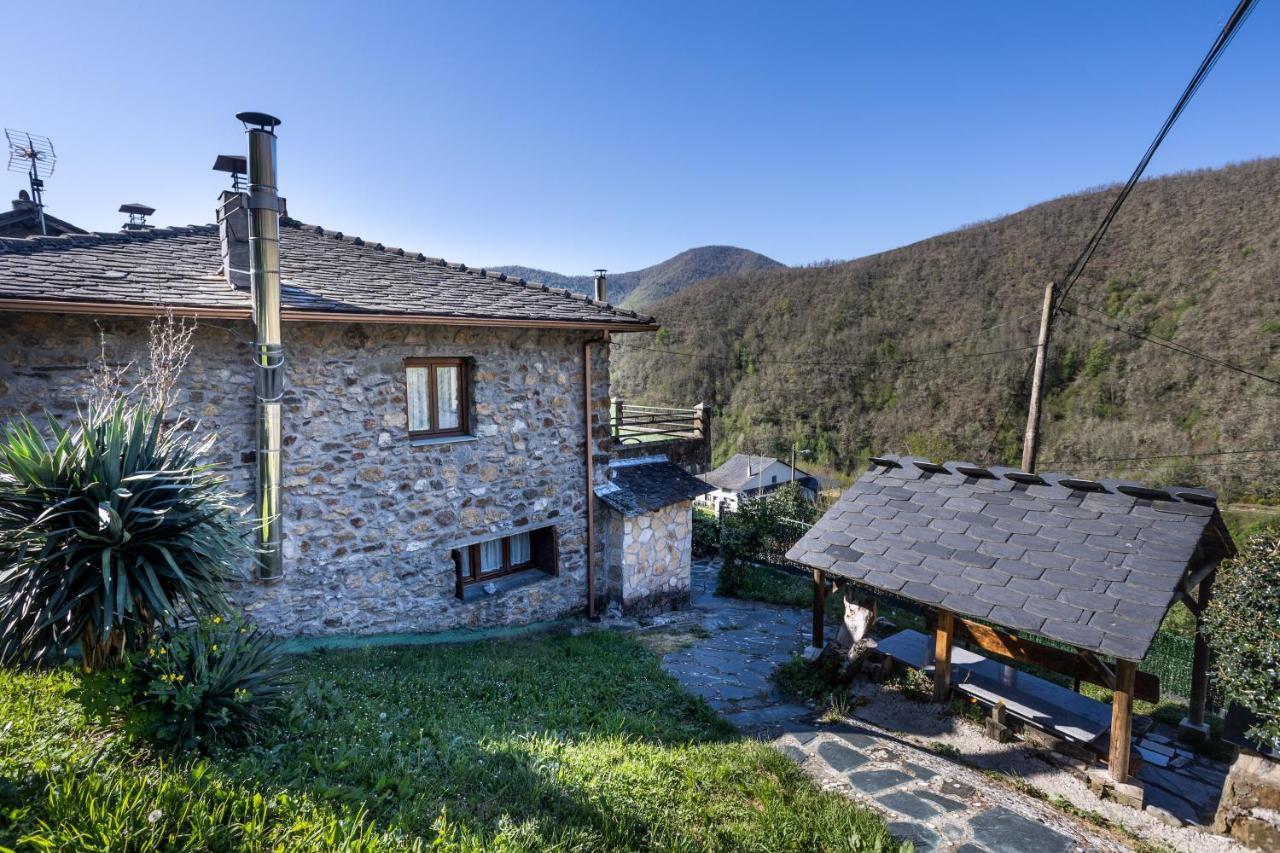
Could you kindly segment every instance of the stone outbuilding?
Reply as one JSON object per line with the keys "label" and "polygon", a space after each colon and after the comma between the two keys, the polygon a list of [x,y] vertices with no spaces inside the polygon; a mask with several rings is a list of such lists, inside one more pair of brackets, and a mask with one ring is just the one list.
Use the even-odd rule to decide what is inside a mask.
{"label": "stone outbuilding", "polygon": [[671,462],[663,455],[613,461],[608,482],[595,488],[596,495],[607,507],[607,581],[610,599],[620,601],[623,611],[629,615],[639,615],[686,606],[690,597],[692,545],[692,500],[710,490],[710,486]]}

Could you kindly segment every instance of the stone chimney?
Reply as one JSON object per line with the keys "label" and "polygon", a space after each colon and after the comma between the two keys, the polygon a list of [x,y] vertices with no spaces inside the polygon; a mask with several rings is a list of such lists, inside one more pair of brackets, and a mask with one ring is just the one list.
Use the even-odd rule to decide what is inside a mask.
{"label": "stone chimney", "polygon": [[229,284],[235,289],[250,291],[249,260],[249,231],[247,193],[228,190],[221,193],[217,213],[221,251],[222,270]]}

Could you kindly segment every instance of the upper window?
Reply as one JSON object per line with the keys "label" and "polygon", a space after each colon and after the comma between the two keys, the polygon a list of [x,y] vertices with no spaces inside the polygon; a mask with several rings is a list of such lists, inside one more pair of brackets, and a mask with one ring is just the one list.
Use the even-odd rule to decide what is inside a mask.
{"label": "upper window", "polygon": [[466,435],[468,430],[467,366],[465,360],[456,358],[406,358],[406,372],[409,434],[414,438]]}

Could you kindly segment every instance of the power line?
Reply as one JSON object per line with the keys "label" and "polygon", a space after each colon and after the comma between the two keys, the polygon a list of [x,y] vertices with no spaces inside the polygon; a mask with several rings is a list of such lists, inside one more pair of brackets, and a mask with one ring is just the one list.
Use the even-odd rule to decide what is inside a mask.
{"label": "power line", "polygon": [[1217,37],[1158,132],[1083,250],[1072,264],[1063,280],[1054,314],[1060,309],[1060,303],[1069,293],[1080,278],[1120,209],[1140,179],[1157,150],[1252,10],[1255,0],[1241,0]]}
{"label": "power line", "polygon": [[[1280,387],[1280,380],[1256,372],[1227,361],[1203,354],[1175,342],[1140,332],[1133,328],[1113,321],[1109,323],[1060,307],[1061,311],[1075,317],[1156,345],[1268,383]],[[1077,299],[1072,301],[1077,305],[1107,317],[1106,313]]]}

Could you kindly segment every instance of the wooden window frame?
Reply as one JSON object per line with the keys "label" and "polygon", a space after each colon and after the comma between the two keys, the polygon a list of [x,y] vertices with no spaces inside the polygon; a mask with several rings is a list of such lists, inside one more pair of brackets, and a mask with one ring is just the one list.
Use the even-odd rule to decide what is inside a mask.
{"label": "wooden window frame", "polygon": [[[465,546],[452,552],[456,573],[456,595],[461,598],[466,587],[530,570],[542,571],[553,576],[558,576],[558,535],[555,525],[513,533]],[[500,539],[502,546],[502,564],[499,569],[487,572],[480,571],[481,545]],[[528,561],[517,564],[511,564],[511,538],[526,533],[530,537]],[[461,556],[465,551],[469,558],[469,574],[464,576]]]}
{"label": "wooden window frame", "polygon": [[[410,439],[470,436],[470,370],[466,358],[449,357],[405,358],[405,391],[406,423],[410,424],[411,416],[407,371],[411,368],[423,368],[427,370],[427,381],[429,428],[425,430],[409,428]],[[459,427],[442,431],[438,426],[439,414],[436,372],[438,367],[455,367],[458,371],[458,387]]]}

